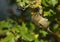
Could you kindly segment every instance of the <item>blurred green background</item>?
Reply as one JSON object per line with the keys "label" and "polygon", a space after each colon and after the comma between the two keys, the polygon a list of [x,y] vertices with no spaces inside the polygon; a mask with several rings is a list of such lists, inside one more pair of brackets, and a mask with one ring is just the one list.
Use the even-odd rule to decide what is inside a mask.
{"label": "blurred green background", "polygon": [[[13,11],[14,11],[14,13],[12,12],[9,13],[12,14],[10,17],[7,18],[7,20],[4,19],[4,20],[0,21],[0,42],[60,42],[60,0],[9,0],[10,1],[10,5],[14,5],[14,4],[17,4],[18,5],[18,8],[16,9],[15,7],[17,6],[13,6]],[[35,1],[42,1],[40,3],[42,7],[42,9],[39,10],[43,10],[43,16],[48,19],[49,27],[50,29],[53,32],[53,34],[48,32],[48,31],[44,30],[43,28],[42,29],[36,26],[35,24],[31,21],[31,10],[33,11],[33,9],[36,9],[34,7],[36,6],[38,8],[38,5],[35,5],[36,3],[34,3]],[[33,7],[33,5],[35,5],[34,7]],[[31,8],[32,6],[33,8]],[[16,10],[14,11],[14,9]],[[20,12],[19,14],[18,12]],[[18,11],[18,10],[20,10]],[[33,3],[34,3],[34,4]],[[38,4],[38,3],[37,3]],[[17,9],[18,9],[18,10]],[[11,10],[12,11],[12,10]],[[38,11],[38,10],[37,10]],[[7,14],[6,15],[7,15]]]}

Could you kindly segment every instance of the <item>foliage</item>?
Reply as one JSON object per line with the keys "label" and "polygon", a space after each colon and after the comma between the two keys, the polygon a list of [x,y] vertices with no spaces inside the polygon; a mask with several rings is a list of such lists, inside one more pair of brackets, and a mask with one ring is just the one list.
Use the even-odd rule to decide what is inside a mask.
{"label": "foliage", "polygon": [[[18,19],[17,20],[17,21],[12,18],[9,17],[6,22],[5,20],[1,21],[0,22],[0,42],[56,42],[54,41],[59,42],[60,42],[59,40],[60,38],[60,7],[59,0],[16,0],[17,5],[18,3],[19,8],[21,8],[23,10],[21,15],[18,15],[20,16],[16,18],[15,16],[14,18]],[[32,22],[32,17],[32,16],[39,15],[37,14],[43,15],[41,16],[45,19],[46,17],[48,20],[49,27],[50,29],[53,33],[51,33],[46,30],[42,27],[38,27],[41,25],[37,26],[36,25],[36,24],[32,23],[35,22],[35,21]],[[38,20],[37,24],[38,22],[39,22]]]}

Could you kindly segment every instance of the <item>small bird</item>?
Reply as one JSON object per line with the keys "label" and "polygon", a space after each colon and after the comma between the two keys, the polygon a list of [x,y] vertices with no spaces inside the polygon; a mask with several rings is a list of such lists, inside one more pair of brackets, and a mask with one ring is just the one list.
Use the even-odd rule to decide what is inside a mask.
{"label": "small bird", "polygon": [[37,26],[43,29],[49,31],[47,32],[53,33],[50,29],[49,27],[48,20],[47,18],[44,18],[38,14],[39,15],[32,15],[32,17],[31,18],[33,23]]}
{"label": "small bird", "polygon": [[37,15],[36,16],[34,15],[32,16],[32,20],[37,26],[41,27],[41,26],[45,28],[48,28],[49,24],[48,26],[48,19],[41,17],[43,16]]}

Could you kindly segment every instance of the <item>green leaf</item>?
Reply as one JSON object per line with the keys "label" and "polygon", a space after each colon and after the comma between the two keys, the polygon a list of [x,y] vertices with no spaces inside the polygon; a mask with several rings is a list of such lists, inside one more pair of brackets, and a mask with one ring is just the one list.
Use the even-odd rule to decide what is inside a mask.
{"label": "green leaf", "polygon": [[45,7],[52,6],[54,7],[58,2],[58,0],[42,0],[42,3]]}
{"label": "green leaf", "polygon": [[45,41],[41,39],[40,42],[45,42]]}
{"label": "green leaf", "polygon": [[19,0],[15,1],[18,2],[21,7],[25,7],[27,3],[28,5],[29,1],[30,0]]}
{"label": "green leaf", "polygon": [[40,33],[42,33],[42,37],[43,35],[45,38],[48,33],[46,31],[42,30],[40,30]]}
{"label": "green leaf", "polygon": [[9,28],[9,23],[4,21],[0,21],[0,26],[1,28],[6,27],[4,28]]}
{"label": "green leaf", "polygon": [[23,35],[22,36],[24,40],[33,41],[35,39],[33,35],[28,33],[27,33]]}
{"label": "green leaf", "polygon": [[34,24],[30,22],[30,28],[28,29],[32,32],[35,28],[35,25]]}
{"label": "green leaf", "polygon": [[[9,35],[3,39],[1,39],[1,42],[12,42],[13,40],[11,39],[15,37],[13,35]],[[15,40],[14,39],[14,41],[15,41]]]}
{"label": "green leaf", "polygon": [[53,7],[54,6],[58,3],[58,0],[52,0]]}
{"label": "green leaf", "polygon": [[44,11],[44,16],[51,16],[53,15],[49,12],[51,11]]}
{"label": "green leaf", "polygon": [[56,24],[53,26],[54,30],[56,30],[59,26],[59,24]]}
{"label": "green leaf", "polygon": [[21,25],[19,29],[21,34],[21,35],[25,35],[23,34],[28,33],[28,30],[25,23],[22,23],[22,27]]}
{"label": "green leaf", "polygon": [[48,42],[48,40],[45,40],[41,39],[40,42]]}
{"label": "green leaf", "polygon": [[46,7],[48,7],[48,5],[45,0],[42,0],[42,4]]}
{"label": "green leaf", "polygon": [[39,40],[35,40],[35,42],[41,42]]}

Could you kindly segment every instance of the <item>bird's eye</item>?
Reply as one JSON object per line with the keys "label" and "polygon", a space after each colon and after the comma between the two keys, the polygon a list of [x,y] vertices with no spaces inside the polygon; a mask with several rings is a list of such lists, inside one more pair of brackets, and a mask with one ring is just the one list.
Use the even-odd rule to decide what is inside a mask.
{"label": "bird's eye", "polygon": [[38,7],[34,9],[35,12],[39,12],[39,8]]}

